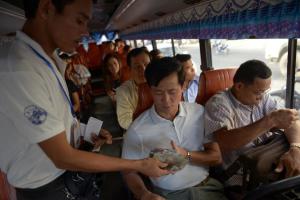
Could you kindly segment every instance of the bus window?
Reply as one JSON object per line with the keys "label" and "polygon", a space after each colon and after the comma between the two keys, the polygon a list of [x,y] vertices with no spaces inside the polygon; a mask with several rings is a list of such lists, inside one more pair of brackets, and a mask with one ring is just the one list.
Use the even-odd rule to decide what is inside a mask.
{"label": "bus window", "polygon": [[143,47],[144,45],[142,40],[136,40],[137,42],[137,47]]}
{"label": "bus window", "polygon": [[[182,39],[180,40],[174,40],[174,43],[176,54],[182,52],[180,53],[190,54],[192,58],[195,70],[196,70],[196,74],[200,75],[201,71],[200,67],[201,63],[200,55],[199,40],[197,39]],[[176,51],[179,50],[179,52]]]}
{"label": "bus window", "polygon": [[156,40],[157,45],[157,49],[159,49],[162,53],[165,56],[169,56],[173,57],[174,56],[173,53],[171,41],[171,39],[167,39],[169,40]]}
{"label": "bus window", "polygon": [[152,45],[151,40],[144,40],[144,43],[148,50],[151,51],[153,50],[153,46]]}
{"label": "bus window", "polygon": [[294,103],[293,107],[298,110],[299,115],[300,113],[300,47],[300,39],[297,39],[297,48],[296,65],[295,81],[294,94]]}
{"label": "bus window", "polygon": [[135,47],[134,42],[133,40],[127,40],[129,41],[129,45],[133,48]]}
{"label": "bus window", "polygon": [[[236,40],[216,39],[212,39],[211,42],[212,64],[215,69],[219,68],[230,67],[238,67],[242,63],[248,60],[252,59],[256,59],[260,60],[264,62],[269,66],[272,71],[272,79],[271,90],[270,94],[273,95],[274,94],[284,105],[284,98],[281,98],[281,93],[285,91],[286,79],[286,74],[282,73],[281,66],[282,60],[282,55],[285,54],[285,49],[287,50],[288,39],[248,39]],[[286,64],[285,69],[286,71]]]}

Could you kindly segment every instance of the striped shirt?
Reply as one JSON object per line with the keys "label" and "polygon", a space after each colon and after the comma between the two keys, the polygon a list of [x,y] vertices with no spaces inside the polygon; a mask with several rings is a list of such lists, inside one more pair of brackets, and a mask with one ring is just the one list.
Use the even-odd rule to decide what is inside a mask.
{"label": "striped shirt", "polygon": [[[245,105],[240,102],[235,98],[230,90],[226,90],[215,95],[209,99],[205,106],[205,134],[212,138],[212,133],[222,128],[227,128],[227,130],[234,129],[246,126],[255,122],[262,118],[269,113],[276,110],[280,107],[275,100],[271,98],[270,94],[266,94],[258,105]],[[265,139],[272,134],[268,132],[263,135],[259,137],[255,140],[249,143],[242,148],[231,152],[226,155],[223,155],[223,165],[225,169],[232,164],[238,157],[241,154],[246,150],[265,140]]]}

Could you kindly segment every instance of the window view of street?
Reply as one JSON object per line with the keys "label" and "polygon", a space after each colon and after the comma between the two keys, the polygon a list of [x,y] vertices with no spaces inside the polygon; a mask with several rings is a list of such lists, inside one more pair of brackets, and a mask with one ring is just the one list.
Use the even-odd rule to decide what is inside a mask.
{"label": "window view of street", "polygon": [[[238,67],[242,63],[248,60],[252,59],[256,59],[260,60],[264,62],[271,68],[272,72],[272,77],[271,94],[274,94],[280,103],[280,104],[284,105],[285,101],[284,100],[286,80],[286,67],[287,49],[288,39],[246,39],[244,40],[210,40],[211,44],[212,64],[215,69],[229,67]],[[201,72],[200,68],[200,64],[199,42],[186,42],[186,45],[178,45],[182,50],[191,54],[196,65],[195,65],[197,72]]]}
{"label": "window view of street", "polygon": [[[229,67],[237,67],[244,62],[251,59],[257,59],[266,63],[272,71],[272,81],[270,93],[283,105],[285,104],[286,80],[287,53],[288,39],[249,39],[237,40],[215,39],[210,39],[212,58],[212,64],[215,69]],[[199,42],[199,39],[184,39],[180,40],[174,40],[175,54],[180,53],[191,54],[195,69],[197,74],[201,73],[200,65],[201,65]],[[296,65],[297,66],[296,77],[294,101],[295,108],[300,109],[300,70],[297,69],[300,65],[300,40],[298,40],[298,49]],[[157,48],[162,52],[164,56],[173,56],[173,53],[171,40],[156,40]],[[144,45],[150,50],[152,50],[152,45],[150,40],[137,40],[138,47]]]}

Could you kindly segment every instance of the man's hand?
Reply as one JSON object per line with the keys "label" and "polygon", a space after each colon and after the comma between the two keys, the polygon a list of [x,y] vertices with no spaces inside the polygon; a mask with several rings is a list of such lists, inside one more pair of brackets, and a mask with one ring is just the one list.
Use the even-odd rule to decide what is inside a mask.
{"label": "man's hand", "polygon": [[160,162],[159,160],[152,158],[145,158],[147,159],[139,160],[140,164],[137,170],[142,173],[148,176],[153,177],[159,177],[165,175],[167,175],[172,173],[174,172],[170,172],[172,171],[161,169],[167,167],[168,164]]}
{"label": "man's hand", "polygon": [[276,168],[275,171],[276,172],[280,173],[281,172],[285,169],[286,171],[285,178],[295,176],[300,174],[300,149],[296,147],[291,147],[286,153],[282,155]]}
{"label": "man's hand", "polygon": [[174,141],[172,139],[171,144],[172,148],[178,153],[184,156],[185,158],[187,155],[187,150],[185,150],[185,149],[181,147],[176,145]]}
{"label": "man's hand", "polygon": [[166,199],[156,194],[152,193],[148,191],[146,192],[142,195],[140,199],[143,200],[164,200]]}
{"label": "man's hand", "polygon": [[282,129],[286,129],[290,127],[296,120],[299,120],[299,116],[297,111],[294,109],[282,109],[274,111],[270,114],[270,115],[272,123],[273,123],[274,127]]}
{"label": "man's hand", "polygon": [[108,131],[105,129],[101,129],[98,136],[96,134],[92,134],[92,142],[94,143],[94,147],[97,148],[100,146],[102,146],[104,143],[108,144],[112,144],[112,136],[109,131]]}

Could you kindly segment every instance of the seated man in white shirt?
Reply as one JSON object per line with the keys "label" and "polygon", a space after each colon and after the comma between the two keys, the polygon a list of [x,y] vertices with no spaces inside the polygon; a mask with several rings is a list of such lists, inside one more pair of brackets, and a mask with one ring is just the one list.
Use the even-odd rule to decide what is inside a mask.
{"label": "seated man in white shirt", "polygon": [[178,54],[174,57],[182,64],[185,74],[185,80],[183,86],[183,95],[184,101],[188,102],[193,103],[197,100],[196,99],[198,92],[199,80],[199,76],[197,75],[196,74],[190,54]]}
{"label": "seated man in white shirt", "polygon": [[280,109],[276,101],[266,92],[270,89],[272,72],[262,61],[256,60],[250,60],[240,65],[234,77],[234,86],[228,90],[219,93],[210,98],[205,106],[206,110],[205,115],[205,131],[212,136],[219,143],[223,156],[223,168],[226,169],[242,154],[247,150],[254,147],[259,143],[264,142],[272,134],[268,131],[274,128],[284,129],[286,138],[292,147],[286,153],[282,155],[277,165],[276,172],[282,172],[285,168],[287,177],[299,174],[300,170],[300,150],[299,146],[300,138],[300,123],[297,111],[292,109]]}
{"label": "seated man in white shirt", "polygon": [[202,198],[209,199],[224,199],[223,188],[221,184],[214,179],[210,178],[208,170],[209,166],[220,164],[222,159],[219,148],[217,143],[205,141],[204,132],[204,128],[203,119],[204,109],[201,105],[184,102],[181,102],[182,91],[182,87],[184,80],[184,72],[182,66],[174,58],[167,57],[154,61],[149,64],[145,72],[145,76],[152,93],[154,101],[154,105],[138,117],[129,128],[125,137],[122,158],[135,159],[148,157],[151,150],[158,148],[169,149],[174,149],[189,160],[188,164],[182,169],[176,172],[172,175],[168,175],[162,178],[151,179],[154,186],[154,191],[149,191],[145,186],[139,175],[135,172],[124,173],[125,180],[137,199],[161,199],[182,200],[186,199],[190,200]]}

